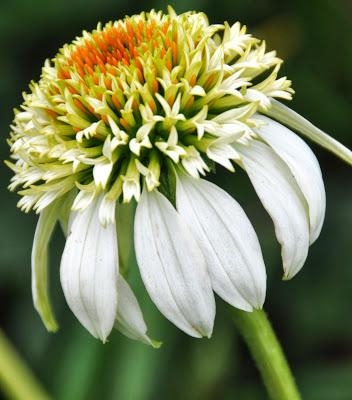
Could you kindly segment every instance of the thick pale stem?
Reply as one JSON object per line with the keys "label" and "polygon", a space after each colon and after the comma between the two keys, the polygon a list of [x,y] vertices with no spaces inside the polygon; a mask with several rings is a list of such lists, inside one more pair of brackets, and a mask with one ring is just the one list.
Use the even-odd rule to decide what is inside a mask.
{"label": "thick pale stem", "polygon": [[9,399],[20,400],[26,400],[30,399],[41,400],[49,400],[50,398],[45,392],[32,373],[24,363],[4,334],[0,328],[0,380],[1,390],[6,394]]}
{"label": "thick pale stem", "polygon": [[233,308],[232,312],[234,319],[236,325],[248,346],[260,372],[269,395],[272,400],[300,400],[301,398],[299,394],[293,377],[284,354],[266,314],[263,310],[256,310],[252,312],[246,312]]}

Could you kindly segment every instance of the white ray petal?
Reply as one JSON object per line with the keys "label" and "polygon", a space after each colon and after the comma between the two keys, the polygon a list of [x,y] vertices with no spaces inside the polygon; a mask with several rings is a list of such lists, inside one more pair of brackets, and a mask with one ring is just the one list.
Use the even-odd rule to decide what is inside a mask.
{"label": "white ray petal", "polygon": [[257,135],[265,140],[288,166],[291,172],[295,178],[308,204],[310,223],[310,243],[313,243],[318,237],[321,231],[325,215],[326,203],[325,189],[319,164],[314,154],[304,141],[294,133],[279,123],[272,120],[264,116],[256,116],[256,119],[263,121],[265,124],[256,130]]}
{"label": "white ray petal", "polygon": [[232,305],[243,310],[250,311],[254,308],[261,308],[264,302],[266,289],[266,272],[259,242],[252,226],[241,206],[228,194],[216,185],[201,179],[196,179],[183,175],[179,175],[177,180],[176,201],[178,211],[187,223],[191,231],[201,247],[206,259],[214,290],[219,296]]}
{"label": "white ray petal", "polygon": [[297,131],[339,157],[351,166],[352,164],[352,151],[336,140],[315,126],[309,121],[277,100],[271,98],[271,106],[266,110],[262,110],[266,114],[284,124]]}
{"label": "white ray petal", "polygon": [[137,300],[132,290],[124,278],[120,274],[117,284],[117,290],[119,294],[117,314],[116,317],[115,328],[127,337],[145,343],[154,347],[160,347],[161,343],[150,339],[147,333],[147,327],[143,317],[143,315]]}
{"label": "white ray petal", "polygon": [[277,239],[282,246],[282,254],[284,273],[284,279],[290,279],[302,268],[307,256],[309,244],[309,224],[307,212],[305,208],[305,200],[298,186],[286,164],[282,161],[270,147],[263,143],[254,140],[249,146],[239,146],[235,148],[242,154],[242,162],[257,193],[261,201],[273,220]]}
{"label": "white ray petal", "polygon": [[150,296],[158,308],[168,319],[185,332],[194,337],[211,336],[215,314],[215,302],[204,258],[197,244],[193,238],[186,225],[168,200],[158,191],[148,192],[144,190],[137,208],[135,220],[135,249],[138,263],[144,283]]}
{"label": "white ray petal", "polygon": [[105,342],[114,324],[117,308],[117,291],[116,287],[118,275],[118,257],[116,229],[114,224],[109,224],[106,228],[101,225],[99,219],[99,207],[102,200],[102,194],[83,211],[74,212],[61,262],[61,284],[68,304],[72,311],[85,328],[95,337]]}

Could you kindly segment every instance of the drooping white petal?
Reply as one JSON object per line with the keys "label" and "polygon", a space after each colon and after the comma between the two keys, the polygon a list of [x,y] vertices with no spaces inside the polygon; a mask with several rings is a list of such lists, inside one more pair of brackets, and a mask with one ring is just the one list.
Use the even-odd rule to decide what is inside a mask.
{"label": "drooping white petal", "polygon": [[31,260],[32,268],[32,294],[34,305],[48,331],[54,332],[59,328],[52,310],[48,292],[48,249],[50,240],[57,221],[59,216],[60,208],[60,199],[55,201],[45,208],[40,214],[35,233],[33,244]]}
{"label": "drooping white petal", "polygon": [[120,274],[117,284],[117,290],[119,294],[118,306],[116,318],[115,327],[117,329],[123,334],[129,338],[143,342],[154,347],[160,347],[161,343],[150,339],[147,333],[147,327],[143,317],[143,315],[137,300],[133,292],[128,284]]}
{"label": "drooping white petal", "polygon": [[256,119],[263,121],[265,124],[255,131],[256,133],[269,144],[282,160],[286,163],[298,184],[308,204],[310,223],[310,243],[313,243],[319,236],[323,223],[325,214],[326,202],[325,190],[320,168],[319,164],[314,154],[304,141],[294,133],[282,125],[264,116],[256,116]]}
{"label": "drooping white petal", "polygon": [[211,336],[215,314],[215,302],[204,258],[201,251],[184,222],[168,200],[158,191],[148,192],[144,190],[137,208],[135,220],[135,247],[137,259],[143,281],[151,298],[162,313],[172,322],[182,330],[192,336],[196,337]]}
{"label": "drooping white petal", "polygon": [[352,151],[336,140],[319,129],[306,119],[280,102],[274,99],[271,99],[271,106],[266,110],[262,110],[266,114],[284,124],[304,135],[310,139],[334,154],[352,166]]}
{"label": "drooping white petal", "polygon": [[309,245],[309,224],[307,212],[305,208],[305,200],[298,186],[286,164],[282,161],[270,147],[263,143],[254,140],[249,146],[236,146],[237,150],[242,154],[242,161],[245,169],[261,201],[273,220],[277,239],[282,246],[282,255],[284,271],[284,279],[292,278],[302,267],[306,259]]}
{"label": "drooping white petal", "polygon": [[259,242],[252,226],[241,206],[228,194],[217,186],[202,179],[196,179],[183,175],[179,175],[177,181],[176,200],[177,208],[180,214],[187,223],[190,229],[200,246],[206,259],[214,290],[221,297],[232,305],[243,310],[250,311],[254,308],[261,308],[264,302],[266,289],[266,272]]}
{"label": "drooping white petal", "polygon": [[117,308],[118,253],[116,229],[114,224],[109,224],[106,228],[101,225],[99,219],[99,207],[102,200],[102,195],[88,206],[84,211],[74,212],[61,263],[61,284],[68,304],[72,311],[85,328],[95,337],[105,342],[114,324]]}

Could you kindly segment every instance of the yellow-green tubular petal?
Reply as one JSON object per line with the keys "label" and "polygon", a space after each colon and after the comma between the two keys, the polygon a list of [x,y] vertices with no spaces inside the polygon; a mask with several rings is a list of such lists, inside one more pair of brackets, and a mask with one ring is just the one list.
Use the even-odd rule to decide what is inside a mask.
{"label": "yellow-green tubular petal", "polygon": [[155,143],[157,148],[163,153],[169,157],[175,162],[173,163],[178,163],[179,161],[180,156],[185,155],[186,153],[184,149],[180,146],[178,144],[178,134],[176,128],[172,126],[168,137],[167,142],[162,142],[160,141]]}
{"label": "yellow-green tubular petal", "polygon": [[72,210],[77,211],[82,211],[91,204],[92,201],[96,198],[99,193],[99,192],[96,187],[94,182],[88,183],[90,184],[83,185],[76,182],[76,185],[79,190],[77,196],[76,196],[72,205]]}
{"label": "yellow-green tubular petal", "polygon": [[330,136],[325,133],[303,117],[283,104],[271,98],[271,107],[267,110],[261,110],[261,112],[273,118],[299,132],[318,144],[336,155],[350,165],[352,165],[352,151]]}
{"label": "yellow-green tubular petal", "polygon": [[128,203],[134,197],[138,202],[140,195],[140,173],[137,168],[136,163],[136,157],[132,156],[129,161],[127,169],[126,174],[122,176],[123,182],[123,202]]}
{"label": "yellow-green tubular petal", "polygon": [[128,202],[130,203],[117,204],[116,211],[116,226],[119,232],[119,239],[118,243],[119,251],[119,259],[120,273],[124,276],[126,275],[128,268],[128,264],[133,244],[133,219],[135,210],[135,206],[133,202]]}
{"label": "yellow-green tubular petal", "polygon": [[32,251],[32,293],[34,305],[40,316],[45,326],[49,332],[54,332],[59,328],[53,313],[49,297],[48,288],[48,248],[52,233],[59,217],[61,205],[61,199],[59,199],[47,206],[40,214],[35,233]]}

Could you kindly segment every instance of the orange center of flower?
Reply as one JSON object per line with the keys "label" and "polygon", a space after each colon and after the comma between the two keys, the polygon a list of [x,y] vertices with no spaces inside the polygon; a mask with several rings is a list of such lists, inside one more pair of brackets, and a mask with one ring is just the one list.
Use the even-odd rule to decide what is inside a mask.
{"label": "orange center of flower", "polygon": [[126,66],[132,65],[136,67],[138,78],[140,82],[144,83],[143,70],[141,60],[146,55],[151,55],[162,60],[164,64],[170,71],[177,60],[177,33],[170,25],[169,21],[164,22],[162,25],[158,26],[155,20],[145,21],[141,20],[138,22],[131,20],[126,20],[117,24],[109,25],[103,29],[95,31],[89,38],[84,39],[82,44],[78,44],[74,46],[69,57],[65,58],[65,62],[60,62],[58,73],[59,79],[71,79],[71,71],[76,71],[83,80],[88,76],[93,77],[94,83],[99,84],[99,75],[109,73],[116,76],[119,73],[117,67],[122,64]]}

